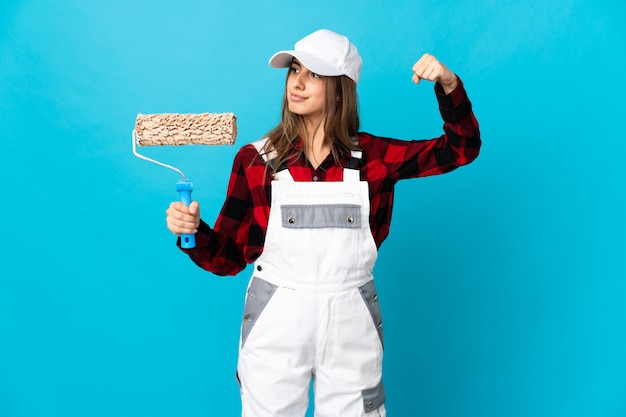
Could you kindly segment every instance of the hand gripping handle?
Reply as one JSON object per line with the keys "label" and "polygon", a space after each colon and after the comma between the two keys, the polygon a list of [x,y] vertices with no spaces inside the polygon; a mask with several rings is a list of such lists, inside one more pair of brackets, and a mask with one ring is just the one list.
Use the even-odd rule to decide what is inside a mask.
{"label": "hand gripping handle", "polygon": [[[179,193],[180,201],[188,206],[190,205],[191,201],[191,194],[193,187],[193,181],[186,179],[182,179],[177,181],[176,185],[176,189]],[[181,247],[187,249],[195,248],[196,244],[194,234],[181,234]]]}

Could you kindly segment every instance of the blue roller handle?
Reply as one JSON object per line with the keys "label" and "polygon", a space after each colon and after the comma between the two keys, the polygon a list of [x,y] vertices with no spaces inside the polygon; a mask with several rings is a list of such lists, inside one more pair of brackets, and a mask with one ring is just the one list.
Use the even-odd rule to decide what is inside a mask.
{"label": "blue roller handle", "polygon": [[[182,179],[177,181],[176,185],[176,189],[179,193],[180,201],[188,206],[190,205],[191,201],[191,194],[193,187],[193,181],[186,179]],[[191,234],[181,234],[181,247],[187,249],[195,248],[196,244],[195,239],[195,235]]]}

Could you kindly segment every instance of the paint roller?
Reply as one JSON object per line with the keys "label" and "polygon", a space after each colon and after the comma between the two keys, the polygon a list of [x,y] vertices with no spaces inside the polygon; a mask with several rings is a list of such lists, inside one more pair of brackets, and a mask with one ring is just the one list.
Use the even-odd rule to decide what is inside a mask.
{"label": "paint roller", "polygon": [[[179,194],[180,201],[187,205],[191,204],[191,193],[193,189],[193,181],[186,178],[183,172],[175,167],[137,153],[137,146],[163,146],[200,145],[230,145],[234,144],[237,134],[236,116],[232,113],[215,113],[185,114],[163,113],[161,114],[138,114],[132,135],[133,153],[137,157],[178,172],[182,178],[176,182],[176,189]],[[195,235],[183,234],[181,238],[181,246],[188,249],[195,247]]]}

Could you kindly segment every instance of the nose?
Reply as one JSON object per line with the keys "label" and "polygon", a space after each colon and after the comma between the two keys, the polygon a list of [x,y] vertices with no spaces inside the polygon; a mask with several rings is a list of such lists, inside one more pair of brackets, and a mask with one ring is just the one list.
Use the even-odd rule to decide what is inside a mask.
{"label": "nose", "polygon": [[300,90],[304,88],[304,84],[302,78],[302,72],[292,73],[292,83],[293,87]]}

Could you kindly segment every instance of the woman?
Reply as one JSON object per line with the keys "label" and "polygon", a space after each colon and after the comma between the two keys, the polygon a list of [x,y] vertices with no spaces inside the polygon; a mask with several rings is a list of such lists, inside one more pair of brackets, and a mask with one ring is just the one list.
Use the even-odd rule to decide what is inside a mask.
{"label": "woman", "polygon": [[343,35],[322,29],[296,42],[294,50],[277,52],[270,60],[271,67],[289,67],[284,93],[281,123],[260,141],[242,147],[235,158],[226,200],[213,229],[201,220],[197,201],[188,206],[176,201],[166,210],[168,229],[175,234],[196,234],[196,249],[183,249],[198,266],[219,275],[235,275],[252,262],[255,266],[246,297],[237,372],[242,392],[243,416],[305,416],[310,380],[314,382],[315,416],[385,416],[385,396],[382,381],[383,334],[381,317],[372,273],[378,249],[388,235],[395,184],[398,180],[446,173],[477,158],[480,146],[478,125],[460,79],[430,54],[423,55],[413,67],[413,82],[433,81],[444,124],[444,135],[431,140],[407,141],[378,137],[359,131],[356,89],[362,62],[355,46]]}

